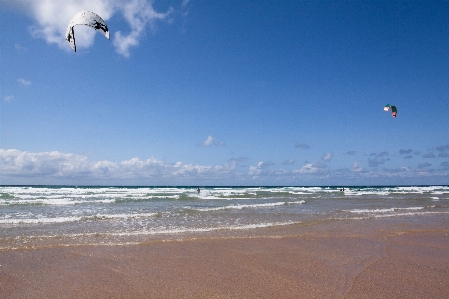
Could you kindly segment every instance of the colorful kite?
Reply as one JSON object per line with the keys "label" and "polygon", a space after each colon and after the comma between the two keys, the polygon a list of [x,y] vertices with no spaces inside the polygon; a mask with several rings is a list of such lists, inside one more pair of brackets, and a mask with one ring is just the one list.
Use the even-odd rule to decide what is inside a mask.
{"label": "colorful kite", "polygon": [[392,117],[396,117],[397,113],[397,109],[396,106],[388,104],[384,106],[384,111],[387,111],[391,109],[392,113]]}

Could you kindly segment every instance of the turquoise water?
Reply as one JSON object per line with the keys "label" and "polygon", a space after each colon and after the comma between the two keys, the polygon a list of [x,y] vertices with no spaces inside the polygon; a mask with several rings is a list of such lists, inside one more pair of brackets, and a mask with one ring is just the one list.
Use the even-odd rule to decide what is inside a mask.
{"label": "turquoise water", "polygon": [[80,244],[125,244],[146,242],[156,239],[169,240],[203,236],[213,234],[223,234],[230,235],[244,231],[250,233],[258,228],[297,224],[307,224],[318,221],[345,219],[357,221],[361,219],[393,217],[430,217],[434,215],[442,215],[449,218],[449,186],[367,187],[335,187],[212,187],[202,188],[198,195],[196,187],[85,187],[47,186],[1,186],[0,191],[0,250],[19,248],[36,248],[44,246]]}

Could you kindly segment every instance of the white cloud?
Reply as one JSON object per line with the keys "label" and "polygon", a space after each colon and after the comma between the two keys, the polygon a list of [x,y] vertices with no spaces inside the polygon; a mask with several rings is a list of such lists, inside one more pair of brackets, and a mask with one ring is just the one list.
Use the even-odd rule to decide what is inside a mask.
{"label": "white cloud", "polygon": [[355,173],[359,173],[364,171],[362,165],[361,167],[361,163],[359,162],[355,162],[352,166],[351,171]]}
{"label": "white cloud", "polygon": [[291,158],[290,159],[284,162],[283,165],[293,165],[295,163],[295,159]]}
{"label": "white cloud", "polygon": [[[275,173],[275,172],[267,170],[267,168],[275,164],[272,162],[265,162],[261,161],[259,162],[258,162],[257,166],[250,166],[248,173],[248,175],[252,177],[253,179],[263,174],[265,175]],[[280,172],[283,174],[284,174],[284,172]]]}
{"label": "white cloud", "polygon": [[201,179],[220,178],[227,175],[237,168],[237,164],[233,163],[215,166],[186,164],[179,162],[173,164],[152,158],[142,160],[135,158],[119,162],[103,161],[91,161],[85,156],[73,154],[66,154],[55,151],[51,152],[31,153],[14,149],[0,149],[0,178],[21,178],[25,180],[36,178],[45,179],[51,181],[57,179],[69,179],[116,180],[167,179],[171,181],[182,178],[192,179]]}
{"label": "white cloud", "polygon": [[323,156],[321,160],[324,161],[329,161],[331,160],[333,156],[333,152],[330,152],[324,155]]}
{"label": "white cloud", "polygon": [[206,140],[202,143],[202,145],[207,147],[208,146],[212,146],[214,143],[215,138],[213,136],[209,135]]}
{"label": "white cloud", "polygon": [[22,46],[21,45],[16,43],[15,45],[15,49],[20,52],[27,52],[27,48]]}
{"label": "white cloud", "polygon": [[319,163],[314,164],[310,163],[305,164],[300,170],[294,170],[293,173],[308,174],[316,174],[323,173],[325,170],[327,166],[325,164]]}
{"label": "white cloud", "polygon": [[241,184],[248,181],[271,184],[275,182],[279,184],[309,184],[316,185],[333,183],[342,184],[354,183],[361,184],[382,184],[395,182],[399,184],[409,184],[414,181],[429,184],[440,184],[446,182],[449,175],[448,161],[442,162],[439,169],[432,169],[430,163],[421,163],[414,170],[403,166],[389,169],[363,169],[361,162],[355,162],[352,167],[334,170],[328,168],[325,163],[307,163],[299,169],[291,171],[284,169],[273,169],[274,163],[261,161],[242,172],[238,162],[245,161],[249,158],[232,159],[221,165],[202,165],[179,162],[170,163],[154,158],[143,159],[133,158],[119,162],[107,161],[94,161],[83,155],[63,153],[57,151],[33,153],[14,149],[0,149],[0,182],[4,184],[104,184],[108,185],[121,184],[125,185],[146,184],[162,185],[173,184],[198,184],[200,181],[202,185]]}
{"label": "white cloud", "polygon": [[145,30],[147,23],[151,22],[151,26],[155,20],[161,20],[167,18],[171,13],[173,9],[172,8],[164,13],[159,13],[154,10],[152,6],[152,3],[145,0],[133,0],[123,4],[120,8],[123,13],[124,17],[131,26],[131,32],[127,35],[122,35],[121,31],[117,31],[115,34],[115,38],[113,42],[116,48],[118,53],[126,57],[129,57],[129,49],[131,46],[135,46],[139,44],[139,38]]}
{"label": "white cloud", "polygon": [[4,102],[12,102],[14,100],[14,96],[12,95],[7,95],[9,96],[4,96]]}
{"label": "white cloud", "polygon": [[224,142],[222,141],[217,142],[215,138],[211,135],[209,135],[206,139],[205,141],[198,145],[206,147],[213,146],[226,146]]}
{"label": "white cloud", "polygon": [[262,173],[262,169],[259,168],[254,166],[250,166],[248,174],[253,177],[253,178],[258,176]]}
{"label": "white cloud", "polygon": [[[115,14],[121,14],[131,28],[131,31],[127,34],[123,34],[120,28],[112,28],[108,26],[110,30],[114,35],[113,44],[116,48],[116,52],[128,58],[129,54],[129,48],[139,44],[139,39],[145,31],[146,26],[149,22],[152,26],[155,20],[161,20],[167,18],[172,12],[171,7],[166,13],[160,13],[155,11],[151,0],[67,0],[62,1],[48,0],[33,1],[29,0],[16,0],[22,4],[21,7],[28,9],[36,20],[37,24],[31,28],[31,32],[34,37],[44,39],[47,43],[55,44],[61,48],[71,52],[71,48],[65,39],[66,30],[69,22],[76,13],[84,10],[93,11],[102,17],[107,22]],[[88,48],[93,44],[96,32],[85,26],[76,26],[75,34],[77,49]]]}
{"label": "white cloud", "polygon": [[257,168],[262,169],[266,168],[273,165],[275,164],[272,162],[266,162],[260,161],[258,164]]}
{"label": "white cloud", "polygon": [[31,81],[23,79],[24,78],[18,78],[18,79],[17,81],[25,86],[29,86],[31,85]]}
{"label": "white cloud", "polygon": [[70,154],[62,154],[58,152],[31,153],[20,151],[13,149],[6,150],[0,149],[0,175],[15,176],[19,176],[23,177],[30,176],[46,176],[59,177],[65,175],[72,175],[76,173],[85,173],[89,168],[89,164],[86,157]]}

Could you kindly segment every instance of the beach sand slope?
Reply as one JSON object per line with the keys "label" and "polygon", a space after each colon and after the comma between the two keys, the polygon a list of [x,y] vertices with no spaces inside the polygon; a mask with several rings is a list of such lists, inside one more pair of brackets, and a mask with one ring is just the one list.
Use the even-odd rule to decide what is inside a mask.
{"label": "beach sand slope", "polygon": [[344,222],[303,227],[298,226],[261,230],[256,235],[228,238],[211,237],[176,241],[153,241],[146,244],[114,246],[72,246],[49,248],[0,251],[0,284],[1,298],[327,298],[449,298],[449,232],[446,219],[431,227],[412,224],[390,226],[380,221]]}

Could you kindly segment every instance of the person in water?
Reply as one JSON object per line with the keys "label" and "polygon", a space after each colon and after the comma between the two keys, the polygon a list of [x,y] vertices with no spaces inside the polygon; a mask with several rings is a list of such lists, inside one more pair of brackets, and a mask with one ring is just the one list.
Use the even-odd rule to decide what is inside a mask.
{"label": "person in water", "polygon": [[197,193],[199,196],[200,192],[200,188],[197,189]]}

